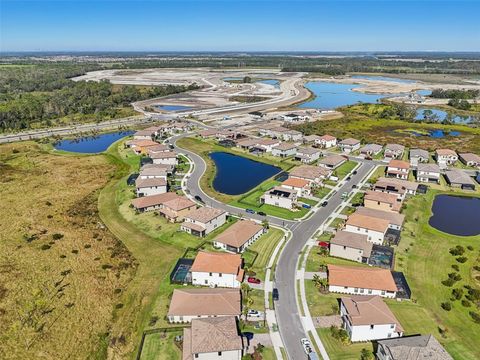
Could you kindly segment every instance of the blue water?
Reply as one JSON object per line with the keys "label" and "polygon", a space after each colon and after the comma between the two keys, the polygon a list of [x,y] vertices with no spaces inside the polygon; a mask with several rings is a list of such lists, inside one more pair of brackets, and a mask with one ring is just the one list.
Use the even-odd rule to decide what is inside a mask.
{"label": "blue water", "polygon": [[403,79],[391,77],[382,76],[368,75],[354,75],[350,77],[352,78],[359,79],[376,80],[383,81],[387,81],[401,83],[414,83],[417,81],[408,79]]}
{"label": "blue water", "polygon": [[330,82],[309,82],[304,86],[311,91],[316,97],[312,100],[301,104],[297,107],[302,108],[333,109],[338,107],[355,104],[359,102],[368,103],[375,103],[382,98],[388,96],[393,96],[390,94],[367,94],[353,91],[350,89],[361,87],[361,85],[349,84],[342,84]]}
{"label": "blue water", "polygon": [[221,80],[228,82],[231,81],[241,81],[244,79],[241,77],[226,77]]}
{"label": "blue water", "polygon": [[[448,113],[445,111],[438,109],[429,109],[430,111],[431,110],[433,114],[431,115],[433,116],[432,120],[435,121],[442,122],[446,118]],[[452,115],[451,119],[454,123],[465,124],[472,122],[472,117],[470,116]],[[417,110],[417,114],[415,118],[415,120],[424,120],[425,118],[423,112],[428,109],[425,108],[420,108],[418,109]]]}
{"label": "blue water", "polygon": [[260,80],[257,82],[266,84],[271,85],[278,89],[280,88],[280,82],[278,80],[272,79],[268,79],[264,80]]}
{"label": "blue water", "polygon": [[432,91],[430,90],[417,90],[416,93],[422,96],[427,96],[431,95]]}
{"label": "blue water", "polygon": [[480,234],[480,222],[478,216],[480,212],[480,198],[476,197],[466,197],[447,195],[437,195],[434,200],[432,207],[433,214],[429,221],[429,225],[441,231],[451,234],[461,236],[474,236]]}
{"label": "blue water", "polygon": [[221,193],[232,195],[244,194],[269,178],[281,172],[280,168],[243,157],[224,152],[214,152],[209,155],[216,165],[216,175],[213,181],[213,186],[215,190]]}
{"label": "blue water", "polygon": [[95,136],[79,137],[81,138],[63,140],[54,144],[54,148],[58,150],[81,153],[98,153],[107,150],[110,145],[116,141],[126,136],[130,135],[134,133],[134,131],[123,131],[121,132],[107,133]]}
{"label": "blue water", "polygon": [[436,129],[438,130],[433,130],[429,131],[428,135],[426,135],[422,133],[414,131],[410,131],[409,133],[415,136],[419,137],[426,136],[434,138],[442,138],[446,136],[460,136],[461,134],[460,132],[456,131],[445,132],[442,130]]}
{"label": "blue water", "polygon": [[160,110],[169,111],[186,111],[191,109],[193,108],[189,106],[177,105],[156,105],[154,107]]}

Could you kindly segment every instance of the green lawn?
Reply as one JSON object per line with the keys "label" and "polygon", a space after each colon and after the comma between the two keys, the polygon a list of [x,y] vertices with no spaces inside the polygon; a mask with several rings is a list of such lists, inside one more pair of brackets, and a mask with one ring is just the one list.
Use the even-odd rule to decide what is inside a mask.
{"label": "green lawn", "polygon": [[140,360],[156,360],[160,359],[165,360],[177,360],[181,358],[182,354],[181,350],[175,345],[174,340],[175,336],[184,334],[181,330],[177,331],[162,333],[155,333],[146,335],[141,355]]}
{"label": "green lawn", "polygon": [[340,226],[341,225],[345,223],[345,220],[341,218],[337,217],[339,218],[335,218],[330,225],[330,227],[332,227],[336,229],[338,229]]}
{"label": "green lawn", "polygon": [[370,351],[373,351],[373,347],[371,343],[357,343],[345,345],[331,336],[330,329],[318,329],[317,331],[325,347],[330,359],[335,360],[356,360],[360,359],[361,350],[365,348]]}
{"label": "green lawn", "polygon": [[335,168],[334,173],[340,180],[347,176],[355,167],[358,163],[354,161],[350,160],[348,160],[348,161],[344,163],[336,169]]}
{"label": "green lawn", "polygon": [[308,307],[311,315],[313,317],[338,314],[338,310],[339,311],[337,298],[341,297],[337,294],[322,294],[315,286],[313,280],[305,280],[305,290]]}
{"label": "green lawn", "polygon": [[[314,246],[309,253],[306,264],[306,272],[315,272],[319,271],[320,264],[324,264],[328,265],[329,264],[339,265],[362,266],[369,266],[364,264],[348,260],[335,257],[328,256],[324,256],[320,255],[319,248],[318,246]],[[325,241],[324,239],[319,241]]]}
{"label": "green lawn", "polygon": [[331,191],[331,189],[326,187],[316,187],[314,191],[313,190],[313,195],[321,199],[328,195]]}
{"label": "green lawn", "polygon": [[299,200],[297,201],[304,203],[305,203],[309,205],[314,206],[318,203],[318,201],[311,199],[309,199],[301,197],[297,199]]}
{"label": "green lawn", "polygon": [[284,232],[282,230],[274,228],[270,228],[268,232],[261,237],[254,243],[249,247],[249,249],[258,253],[258,255],[253,265],[250,269],[256,272],[256,277],[262,280],[262,283],[265,279],[266,267],[271,258],[273,252],[277,245],[284,236]]}

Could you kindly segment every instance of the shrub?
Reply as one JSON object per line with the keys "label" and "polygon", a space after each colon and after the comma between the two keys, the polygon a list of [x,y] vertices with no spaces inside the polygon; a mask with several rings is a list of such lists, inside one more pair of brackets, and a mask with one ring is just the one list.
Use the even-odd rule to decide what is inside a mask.
{"label": "shrub", "polygon": [[344,344],[349,344],[350,341],[349,338],[347,331],[341,328],[338,328],[332,325],[330,328],[331,333],[332,337],[340,341]]}
{"label": "shrub", "polygon": [[455,288],[457,289],[452,289],[452,299],[455,300],[460,300],[463,296],[463,289],[461,288]]}
{"label": "shrub", "polygon": [[462,306],[466,307],[470,307],[471,305],[471,304],[468,300],[464,299],[461,301]]}
{"label": "shrub", "polygon": [[479,323],[480,325],[480,314],[476,312],[470,311],[469,313],[475,323]]}
{"label": "shrub", "polygon": [[460,245],[455,246],[457,247],[452,248],[449,250],[450,254],[454,256],[463,255],[465,251],[464,247]]}
{"label": "shrub", "polygon": [[122,289],[120,288],[116,288],[114,291],[115,294],[117,294],[121,293]]}
{"label": "shrub", "polygon": [[453,280],[454,281],[460,281],[462,279],[460,274],[455,272],[451,273],[448,274],[449,279]]}
{"label": "shrub", "polygon": [[473,265],[473,269],[477,271],[480,271],[480,266],[479,265],[475,265],[474,267]]}
{"label": "shrub", "polygon": [[123,308],[124,305],[121,303],[119,303],[115,305],[116,310],[117,309],[119,309]]}
{"label": "shrub", "polygon": [[462,256],[457,258],[456,257],[456,261],[460,263],[464,263],[469,259],[466,257]]}
{"label": "shrub", "polygon": [[455,283],[456,282],[452,279],[448,278],[448,279],[442,281],[441,283],[445,286],[450,287],[454,285]]}
{"label": "shrub", "polygon": [[64,236],[63,234],[59,233],[55,233],[52,235],[52,239],[55,240],[59,240],[63,238]]}
{"label": "shrub", "polygon": [[467,249],[470,251],[473,251],[474,250],[473,246],[469,245],[468,247],[467,245]]}
{"label": "shrub", "polygon": [[480,290],[476,289],[470,287],[468,290],[468,294],[464,296],[472,302],[476,302],[480,300]]}
{"label": "shrub", "polygon": [[360,359],[361,360],[374,360],[375,358],[372,352],[364,348],[361,350]]}
{"label": "shrub", "polygon": [[450,311],[452,308],[451,303],[449,302],[445,302],[441,303],[442,310],[443,309],[447,311]]}
{"label": "shrub", "polygon": [[456,264],[454,264],[451,266],[455,271],[459,271],[459,266]]}
{"label": "shrub", "polygon": [[48,206],[52,206],[52,203],[50,201],[46,201],[45,204],[46,205]]}
{"label": "shrub", "polygon": [[91,245],[89,244],[85,244],[87,245],[84,245],[85,250],[86,249],[91,248]]}
{"label": "shrub", "polygon": [[78,254],[79,251],[75,249],[74,248],[71,252],[74,254]]}
{"label": "shrub", "polygon": [[45,244],[41,246],[41,250],[47,250],[51,248],[51,246],[47,244]]}
{"label": "shrub", "polygon": [[103,268],[104,270],[113,268],[113,266],[109,264],[103,264],[102,266],[102,270]]}
{"label": "shrub", "polygon": [[157,316],[152,316],[149,321],[149,326],[154,326],[157,322],[159,319],[159,317]]}
{"label": "shrub", "polygon": [[67,257],[65,256],[67,255],[62,254],[61,256],[60,254],[60,258],[62,258],[62,259]]}

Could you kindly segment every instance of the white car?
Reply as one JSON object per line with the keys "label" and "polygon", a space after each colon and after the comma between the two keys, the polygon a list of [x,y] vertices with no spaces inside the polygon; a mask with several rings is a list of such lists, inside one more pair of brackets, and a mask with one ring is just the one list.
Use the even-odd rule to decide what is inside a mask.
{"label": "white car", "polygon": [[247,315],[247,316],[254,317],[261,317],[263,314],[260,312],[256,310],[250,309],[252,310],[248,310]]}
{"label": "white car", "polygon": [[310,341],[306,338],[302,338],[301,341],[302,347],[303,345],[304,350],[307,355],[313,351],[311,347],[311,345]]}

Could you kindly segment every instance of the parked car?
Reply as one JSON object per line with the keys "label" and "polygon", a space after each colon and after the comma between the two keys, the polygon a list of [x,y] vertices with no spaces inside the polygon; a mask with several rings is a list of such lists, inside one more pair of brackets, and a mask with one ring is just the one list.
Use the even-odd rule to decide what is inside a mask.
{"label": "parked car", "polygon": [[246,212],[251,214],[255,214],[255,211],[251,209],[246,209]]}
{"label": "parked car", "polygon": [[251,341],[253,339],[254,335],[254,333],[250,332],[245,332],[241,334],[246,338],[247,338],[248,341]]}
{"label": "parked car", "polygon": [[345,179],[348,181],[352,180],[351,179],[351,176],[349,176]]}
{"label": "parked car", "polygon": [[266,216],[266,213],[261,211],[260,210],[257,214],[261,216]]}
{"label": "parked car", "polygon": [[321,203],[322,208],[323,207],[326,207],[328,205],[328,201],[325,201]]}
{"label": "parked car", "polygon": [[248,283],[256,284],[260,284],[261,282],[261,280],[254,277],[248,277],[247,282],[248,280]]}
{"label": "parked car", "polygon": [[312,208],[311,207],[311,205],[303,203],[302,202],[302,207],[308,209]]}
{"label": "parked car", "polygon": [[358,174],[357,173],[357,171],[355,170],[351,173],[354,175]]}
{"label": "parked car", "polygon": [[197,195],[193,198],[196,198],[194,199],[200,202],[204,203],[203,199],[198,195]]}
{"label": "parked car", "polygon": [[352,186],[352,189],[358,188],[357,187],[354,183]]}
{"label": "parked car", "polygon": [[256,310],[250,309],[249,311],[248,309],[247,316],[254,317],[261,317],[263,314],[260,312]]}
{"label": "parked car", "polygon": [[302,347],[303,345],[304,350],[307,355],[312,352],[312,349],[310,341],[306,338],[302,338],[301,341]]}
{"label": "parked car", "polygon": [[279,293],[277,288],[274,288],[272,292],[272,298],[274,301],[278,301],[279,299]]}

